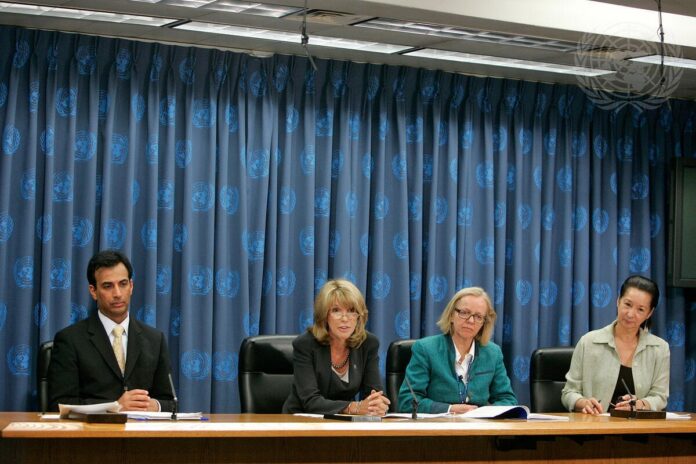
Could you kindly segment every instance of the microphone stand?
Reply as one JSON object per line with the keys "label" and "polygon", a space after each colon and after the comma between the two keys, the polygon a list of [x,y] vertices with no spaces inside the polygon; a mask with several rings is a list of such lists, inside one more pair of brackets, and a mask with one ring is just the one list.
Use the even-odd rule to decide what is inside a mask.
{"label": "microphone stand", "polygon": [[171,416],[171,420],[172,420],[176,421],[177,419],[178,399],[175,395],[173,398],[173,408]]}
{"label": "microphone stand", "polygon": [[411,418],[414,420],[418,419],[417,418],[417,411],[419,402],[417,397],[407,377],[404,377],[404,381],[405,381],[410,391],[410,393],[412,397],[412,414]]}
{"label": "microphone stand", "polygon": [[177,418],[178,400],[174,386],[174,385],[171,373],[169,373],[168,376],[169,381],[172,394],[173,398],[173,407],[171,416],[171,420],[177,421]]}

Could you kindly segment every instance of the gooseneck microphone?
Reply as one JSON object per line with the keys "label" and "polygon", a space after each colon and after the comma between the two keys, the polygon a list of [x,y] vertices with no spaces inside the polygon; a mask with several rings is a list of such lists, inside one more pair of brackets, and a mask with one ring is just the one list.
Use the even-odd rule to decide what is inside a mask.
{"label": "gooseneck microphone", "polygon": [[171,420],[177,420],[178,399],[176,393],[171,373],[169,373],[168,376],[169,381],[172,395],[173,397],[173,408],[171,416]]}
{"label": "gooseneck microphone", "polygon": [[636,408],[636,399],[628,387],[628,386],[623,378],[624,377],[621,377],[621,381],[626,391],[630,398],[629,403],[632,412],[635,412]]}
{"label": "gooseneck microphone", "polygon": [[410,382],[407,377],[403,377],[410,391],[410,393],[412,397],[412,419],[417,419],[417,411],[419,402],[417,397],[415,394]]}

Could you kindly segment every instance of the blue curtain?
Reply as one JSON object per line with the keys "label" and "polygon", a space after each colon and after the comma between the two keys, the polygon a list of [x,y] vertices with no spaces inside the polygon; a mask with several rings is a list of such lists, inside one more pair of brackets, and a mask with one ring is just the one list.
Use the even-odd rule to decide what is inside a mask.
{"label": "blue curtain", "polygon": [[681,290],[666,288],[669,164],[672,157],[696,157],[696,103],[676,100],[651,111],[625,105],[608,112],[594,106],[580,87],[473,77],[423,69],[320,60],[315,73],[304,58],[281,55],[263,59],[221,51],[4,27],[0,29],[0,313],[0,409],[36,410],[36,352],[40,343],[93,310],[85,276],[87,260],[98,249],[117,248],[131,256],[135,270],[131,315],[167,333],[182,410],[238,412],[237,370],[239,345],[245,336],[272,333],[300,333],[311,323],[313,296],[329,277],[347,277],[366,294],[370,314],[368,326],[381,339],[381,361],[391,340],[437,334],[436,321],[451,295],[462,286],[479,285],[491,293],[499,316],[493,340],[503,346],[507,368],[520,402],[529,403],[529,356],[536,347],[574,344],[582,334],[614,320],[618,286],[629,273],[651,276],[667,296],[656,310],[654,332],[669,341],[673,353],[669,410],[696,410],[694,323],[695,300]]}

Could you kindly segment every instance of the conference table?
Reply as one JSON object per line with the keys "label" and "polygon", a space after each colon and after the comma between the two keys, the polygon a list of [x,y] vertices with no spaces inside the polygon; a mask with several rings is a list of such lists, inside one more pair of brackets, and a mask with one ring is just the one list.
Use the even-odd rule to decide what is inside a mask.
{"label": "conference table", "polygon": [[124,424],[93,424],[63,420],[42,420],[38,413],[18,412],[0,412],[0,463],[99,463],[263,463],[423,462],[518,463],[696,463],[696,413],[686,420],[638,420],[570,413],[557,415],[568,417],[567,421],[489,420],[448,417],[422,420],[386,419],[379,422],[347,422],[292,415],[212,414],[195,421],[148,421],[130,420]]}

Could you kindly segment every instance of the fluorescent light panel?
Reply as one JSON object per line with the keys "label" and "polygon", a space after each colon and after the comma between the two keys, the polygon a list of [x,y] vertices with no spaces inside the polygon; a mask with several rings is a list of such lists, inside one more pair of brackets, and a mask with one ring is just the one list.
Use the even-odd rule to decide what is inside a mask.
{"label": "fluorescent light panel", "polygon": [[[255,28],[199,22],[194,21],[175,26],[173,28],[209,33],[221,34],[242,37],[248,37],[261,40],[272,40],[286,42],[300,43],[301,37],[299,33],[295,33]],[[366,51],[380,53],[395,53],[412,48],[408,46],[362,41],[320,36],[312,35],[309,39],[309,45],[327,47]]]}
{"label": "fluorescent light panel", "polygon": [[442,50],[430,49],[423,49],[405,53],[403,55],[451,61],[488,65],[547,72],[594,77],[614,73],[614,71],[556,64],[506,58]]}
{"label": "fluorescent light panel", "polygon": [[193,21],[172,27],[178,29],[209,33],[228,35],[240,37],[247,37],[259,39],[280,41],[285,42],[300,42],[300,34],[288,32],[269,30],[257,28],[227,25]]}
{"label": "fluorescent light panel", "polygon": [[175,19],[169,18],[161,18],[145,16],[128,15],[88,10],[41,6],[4,2],[0,2],[0,12],[7,13],[13,13],[29,15],[51,17],[75,19],[116,23],[124,23],[159,27],[176,21]]}
{"label": "fluorescent light panel", "polygon": [[[678,67],[692,69],[696,69],[696,60],[682,58],[669,56],[664,56],[664,65],[667,66]],[[651,55],[637,58],[631,58],[630,61],[633,61],[659,65],[661,64],[661,55]]]}
{"label": "fluorescent light panel", "polygon": [[279,18],[302,10],[302,8],[238,0],[129,0],[136,2],[191,8],[197,8],[224,12],[239,13],[261,16]]}
{"label": "fluorescent light panel", "polygon": [[572,42],[556,40],[550,40],[543,38],[469,29],[451,26],[397,20],[386,18],[375,18],[355,25],[357,26],[374,29],[433,36],[453,39],[507,45],[521,46],[531,48],[553,50],[565,52],[577,49],[577,44]]}

